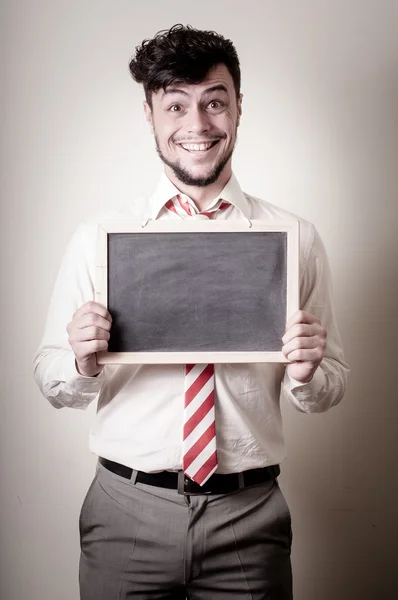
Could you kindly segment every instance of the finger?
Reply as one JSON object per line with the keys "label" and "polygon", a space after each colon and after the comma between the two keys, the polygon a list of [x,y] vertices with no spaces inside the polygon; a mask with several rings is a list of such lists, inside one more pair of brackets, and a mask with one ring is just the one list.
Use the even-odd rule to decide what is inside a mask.
{"label": "finger", "polygon": [[96,327],[102,329],[106,331],[110,331],[112,323],[108,320],[95,313],[86,313],[79,316],[75,316],[71,322],[67,324],[66,330],[70,338],[75,339],[78,337],[77,331],[85,328],[89,328]]}
{"label": "finger", "polygon": [[110,321],[97,313],[90,312],[84,314],[79,317],[73,319],[73,329],[82,329],[88,327],[97,327],[105,330],[110,331],[112,325],[111,321]]}
{"label": "finger", "polygon": [[299,323],[294,325],[289,329],[286,332],[282,339],[282,343],[286,344],[296,337],[300,338],[303,337],[309,337],[317,335],[323,338],[323,333],[325,330],[317,323],[311,324]]}
{"label": "finger", "polygon": [[301,323],[311,324],[316,323],[321,324],[321,322],[316,316],[304,311],[300,310],[291,316],[286,325],[286,331],[296,324]]}
{"label": "finger", "polygon": [[74,352],[75,356],[78,361],[82,361],[88,358],[97,352],[104,351],[108,350],[108,342],[105,340],[90,340],[92,341],[82,342],[76,345]]}
{"label": "finger", "polygon": [[112,318],[108,310],[102,305],[98,303],[93,301],[89,301],[81,306],[73,315],[73,319],[78,318],[85,314],[94,313],[112,322]]}
{"label": "finger", "polygon": [[94,340],[104,340],[109,341],[110,336],[110,332],[95,326],[91,326],[80,329],[75,329],[70,338],[70,342],[82,342]]}
{"label": "finger", "polygon": [[321,339],[317,336],[312,336],[308,337],[296,337],[291,340],[283,346],[282,351],[285,355],[289,354],[289,353],[299,349],[310,349],[315,348],[319,346],[322,347],[322,343]]}
{"label": "finger", "polygon": [[288,360],[292,362],[305,362],[318,363],[322,361],[323,355],[323,350],[318,347],[311,349],[300,349],[294,350],[285,355]]}

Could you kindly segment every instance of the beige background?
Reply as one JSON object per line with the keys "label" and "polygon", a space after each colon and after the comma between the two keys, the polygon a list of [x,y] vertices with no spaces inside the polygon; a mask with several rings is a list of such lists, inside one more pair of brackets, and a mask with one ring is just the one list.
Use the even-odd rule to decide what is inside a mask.
{"label": "beige background", "polygon": [[77,600],[78,520],[80,505],[94,470],[95,458],[87,450],[88,429],[96,407],[85,412],[53,409],[41,396],[32,378],[32,358],[41,336],[52,286],[66,244],[79,221],[109,205],[120,204],[153,186],[161,169],[142,112],[143,91],[128,77],[128,59],[141,40],[177,22],[218,30],[236,43],[243,70],[244,112],[234,166],[243,189],[314,221],[327,247],[335,282],[335,305],[348,360],[352,368],[349,390],[342,404],[325,415],[303,415],[284,405],[285,427],[289,457],[283,467],[282,484],[293,513],[295,600],[392,600],[398,595],[397,554],[397,394],[395,382],[397,365],[398,145],[398,3],[394,0],[315,1],[181,1],[7,0],[2,2],[1,101],[1,332],[1,487],[0,491],[1,543],[0,597],[5,600]]}

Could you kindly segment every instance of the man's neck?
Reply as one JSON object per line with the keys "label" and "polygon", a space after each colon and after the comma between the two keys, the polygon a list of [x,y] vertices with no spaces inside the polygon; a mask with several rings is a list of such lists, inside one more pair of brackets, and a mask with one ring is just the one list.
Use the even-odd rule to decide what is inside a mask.
{"label": "man's neck", "polygon": [[191,186],[183,184],[179,179],[177,179],[172,170],[167,165],[165,168],[165,174],[179,191],[187,196],[194,201],[199,211],[204,211],[221,192],[229,180],[232,174],[231,169],[224,169],[215,183],[202,187]]}

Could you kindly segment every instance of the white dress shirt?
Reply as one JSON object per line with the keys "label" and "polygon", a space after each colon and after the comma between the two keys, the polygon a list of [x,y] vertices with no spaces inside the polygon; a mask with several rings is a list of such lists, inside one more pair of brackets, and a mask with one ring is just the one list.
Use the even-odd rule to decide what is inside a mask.
{"label": "white dress shirt", "polygon": [[[185,365],[106,365],[98,377],[84,377],[77,372],[74,355],[68,342],[66,327],[76,310],[87,301],[96,299],[94,289],[98,227],[96,223],[114,219],[118,220],[177,219],[183,218],[164,207],[166,203],[179,192],[164,173],[156,190],[148,199],[142,199],[118,211],[104,215],[80,226],[72,238],[65,254],[54,288],[43,339],[35,357],[35,378],[44,395],[55,408],[70,407],[84,409],[94,400],[98,400],[96,417],[90,433],[90,449],[95,454],[145,472],[181,469]],[[348,370],[344,357],[332,307],[330,274],[325,250],[313,224],[300,219],[300,296],[302,309],[317,316],[328,333],[325,355],[311,382],[302,384],[290,378],[282,363],[254,364],[215,364],[217,448],[219,473],[234,473],[253,468],[281,463],[285,456],[280,407],[281,388],[289,403],[302,412],[323,412],[338,403],[344,394]],[[229,208],[215,213],[215,219],[243,218],[274,221],[298,218],[271,204],[243,193],[233,174],[224,189],[207,210],[223,200],[231,204]]]}

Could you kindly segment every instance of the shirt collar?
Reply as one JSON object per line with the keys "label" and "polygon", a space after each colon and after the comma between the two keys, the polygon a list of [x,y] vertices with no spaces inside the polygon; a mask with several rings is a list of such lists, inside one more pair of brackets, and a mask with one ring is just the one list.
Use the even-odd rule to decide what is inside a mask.
{"label": "shirt collar", "polygon": [[[156,219],[164,206],[168,201],[176,195],[181,193],[170,180],[164,172],[163,172],[156,188],[149,198],[150,219]],[[234,174],[231,177],[219,195],[212,201],[210,206],[214,206],[220,199],[231,204],[239,210],[245,218],[250,218],[249,204]]]}

